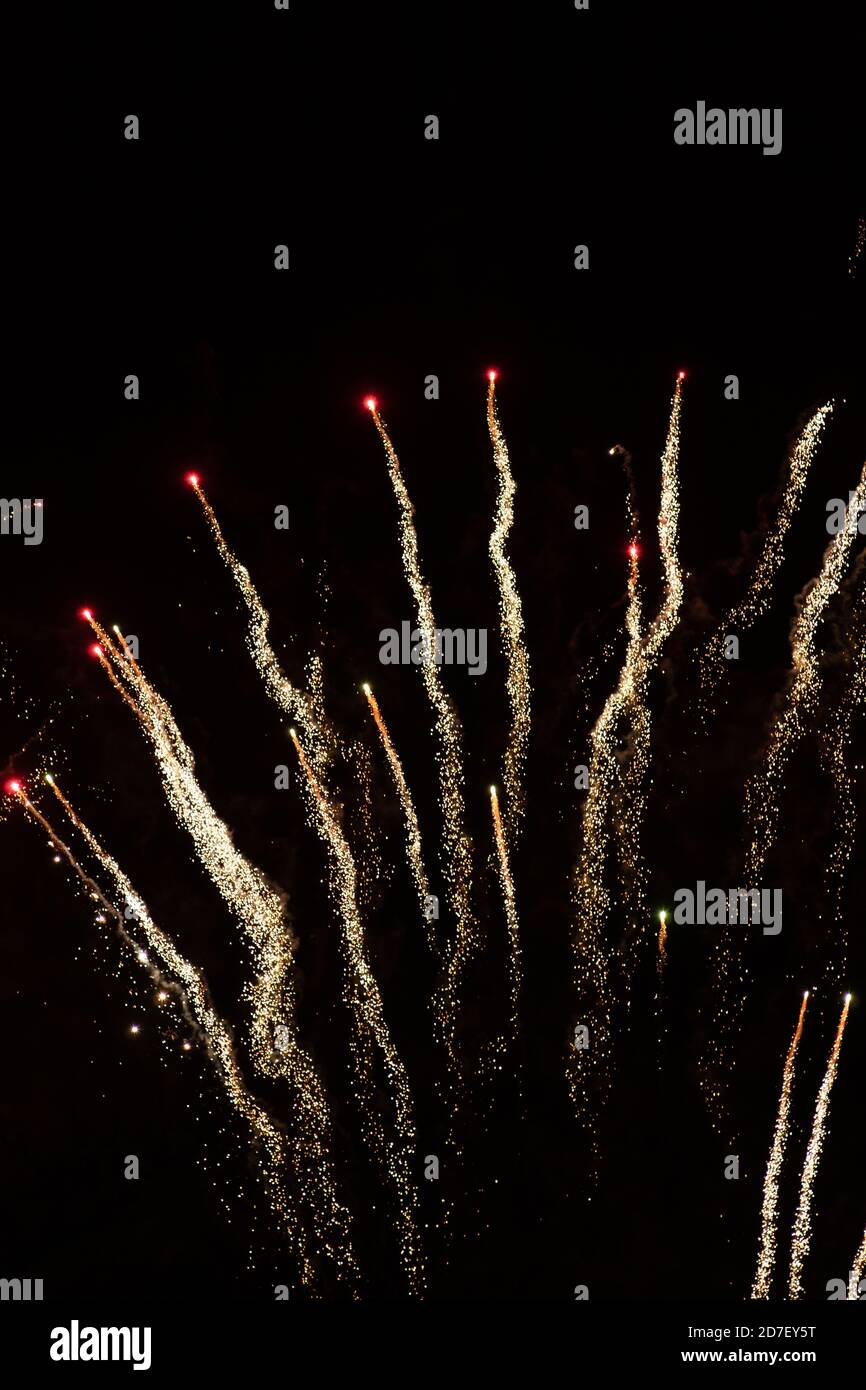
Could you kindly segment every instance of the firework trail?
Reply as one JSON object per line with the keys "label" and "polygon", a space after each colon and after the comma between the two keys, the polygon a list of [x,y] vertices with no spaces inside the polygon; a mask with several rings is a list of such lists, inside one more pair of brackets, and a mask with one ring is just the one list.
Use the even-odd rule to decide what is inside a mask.
{"label": "firework trail", "polygon": [[509,866],[508,851],[500,813],[497,788],[490,786],[491,809],[498,859],[499,875],[503,896],[509,940],[509,962],[510,1026],[512,1043],[517,1039],[519,1028],[519,1001],[522,977],[520,934],[515,899],[514,887]]}
{"label": "firework trail", "polygon": [[[315,1185],[304,1191],[304,1172],[294,1173],[300,1185],[301,1200],[296,1205],[285,1185],[286,1168],[292,1158],[291,1143],[249,1093],[243,1081],[228,1027],[212,1006],[203,974],[182,955],[173,942],[153,921],[144,904],[115,860],[107,853],[61,791],[53,777],[48,773],[45,778],[73,825],[77,829],[127,905],[127,916],[139,925],[152,955],[140,949],[127,931],[123,915],[109,903],[100,890],[82,870],[64,842],[51,832],[75,871],[117,923],[119,933],[165,994],[171,992],[179,999],[186,1020],[203,1043],[221,1081],[230,1107],[248,1124],[252,1136],[265,1155],[263,1183],[271,1208],[276,1214],[298,1263],[302,1285],[310,1291],[316,1290],[316,1256],[331,1260],[339,1276],[356,1274],[353,1256],[344,1239],[350,1215],[338,1205],[331,1190],[331,1216],[339,1220],[339,1227],[333,1230],[322,1218],[318,1191],[322,1177],[327,1184],[329,1175],[316,1176]],[[153,954],[175,979],[166,979],[152,960]],[[314,1242],[308,1239],[305,1216],[314,1230]],[[47,820],[30,807],[39,820],[50,830]]]}
{"label": "firework trail", "polygon": [[848,1300],[860,1300],[859,1285],[866,1267],[866,1230],[864,1235],[859,1248],[855,1255],[850,1274],[847,1295]]}
{"label": "firework trail", "polygon": [[804,593],[792,630],[792,672],[783,708],[771,731],[764,767],[748,787],[746,801],[747,819],[752,831],[747,857],[747,881],[756,882],[774,840],[779,811],[779,799],[782,775],[795,745],[805,735],[808,717],[815,711],[820,683],[819,663],[815,645],[817,629],[839,587],[857,531],[856,518],[866,506],[866,467],[865,463],[848,514],[848,522],[827,547],[819,576]]}
{"label": "firework trail", "polygon": [[664,978],[665,969],[667,964],[667,915],[665,911],[661,911],[659,914],[660,925],[658,937],[657,972],[660,986]]}
{"label": "firework trail", "polygon": [[[635,539],[630,544],[629,598],[625,624],[629,639],[616,689],[611,693],[590,735],[589,785],[582,816],[582,847],[573,880],[573,900],[578,922],[573,940],[575,989],[586,1019],[592,1019],[593,1039],[589,1048],[569,1047],[567,1071],[569,1090],[578,1114],[587,1115],[589,1104],[588,1077],[594,1074],[602,1097],[610,1083],[612,1003],[607,932],[612,894],[604,881],[621,773],[618,742],[620,723],[628,719],[632,745],[629,799],[619,798],[620,812],[628,816],[628,847],[624,873],[630,886],[628,901],[637,908],[643,905],[643,874],[639,845],[643,806],[642,788],[649,761],[650,724],[645,688],[661,649],[676,624],[682,603],[683,583],[677,552],[679,517],[678,467],[683,373],[677,375],[662,460],[659,536],[666,585],[661,608],[644,637],[641,632],[641,600],[638,569],[639,549]],[[641,911],[628,930],[628,950],[632,960],[645,925],[646,911]],[[629,520],[633,526],[636,521],[629,487]]]}
{"label": "firework trail", "polygon": [[443,688],[436,659],[437,635],[429,588],[421,574],[413,506],[403,480],[397,455],[373,397],[366,401],[384,447],[399,514],[399,534],[404,570],[415,604],[416,625],[422,636],[421,674],[432,711],[439,752],[437,762],[444,827],[442,869],[455,921],[455,934],[434,1012],[434,1016],[448,1055],[451,1086],[460,1093],[462,1077],[456,1050],[456,1024],[460,987],[465,969],[480,947],[478,928],[471,906],[472,866],[471,846],[465,826],[463,755],[460,724],[452,703]]}
{"label": "firework trail", "polygon": [[[411,1176],[410,1158],[415,1138],[408,1079],[386,1025],[380,993],[367,961],[363,927],[357,905],[357,885],[355,864],[339,824],[295,731],[290,731],[330,852],[334,881],[333,890],[343,922],[344,994],[354,1030],[353,1052],[364,1136],[392,1184],[398,1200],[398,1230],[402,1263],[413,1295],[422,1295],[424,1287],[423,1263],[417,1232],[417,1196]],[[395,1112],[395,1123],[401,1144],[395,1144],[386,1133],[378,1112],[370,1043],[375,1043],[381,1053]]]}
{"label": "firework trail", "polygon": [[707,642],[700,660],[700,677],[704,710],[708,710],[708,703],[729,665],[724,656],[725,638],[733,632],[743,633],[768,611],[772,597],[773,585],[783,561],[785,540],[798,510],[825,425],[834,408],[832,399],[815,411],[801,431],[790,452],[788,463],[787,477],[776,518],[768,533],[745,597],[727,613],[715,634]]}
{"label": "firework trail", "polygon": [[311,762],[319,775],[323,774],[333,755],[337,742],[335,733],[324,711],[323,702],[321,663],[315,657],[311,664],[310,691],[304,691],[294,685],[284,672],[268,639],[270,617],[246,569],[235,556],[225,539],[216,516],[205,494],[197,475],[190,474],[188,480],[198,498],[219,553],[230,572],[247,609],[249,619],[246,638],[248,650],[270,697],[278,706],[302,731]]}
{"label": "firework trail", "polygon": [[369,685],[365,683],[362,688],[381,739],[392,773],[405,819],[406,831],[406,852],[425,925],[429,945],[433,951],[438,951],[438,944],[429,907],[429,882],[423,860],[420,829],[413,801],[405,778],[400,760],[381,712],[378,702]]}
{"label": "firework trail", "polygon": [[866,551],[862,551],[853,569],[851,579],[856,596],[851,622],[844,643],[851,666],[851,675],[844,692],[832,712],[822,738],[825,761],[831,772],[835,793],[834,835],[824,866],[824,890],[817,911],[819,921],[826,911],[835,934],[824,972],[824,981],[838,983],[847,966],[848,931],[843,909],[845,874],[853,848],[857,823],[857,808],[852,762],[853,723],[866,707],[866,589],[862,586],[866,566]]}
{"label": "firework trail", "polygon": [[818,1093],[811,1135],[807,1149],[802,1173],[799,1203],[792,1232],[791,1265],[789,1279],[789,1299],[803,1298],[803,1266],[809,1250],[811,1238],[811,1220],[814,1182],[826,1133],[826,1124],[832,1087],[835,1080],[842,1041],[850,1005],[851,995],[846,993],[834,1042],[829,1056],[825,1075]]}
{"label": "firework trail", "polygon": [[530,724],[530,702],[531,698],[528,657],[524,643],[522,607],[513,570],[506,554],[505,545],[514,521],[513,499],[517,488],[511,470],[507,448],[496,408],[495,391],[496,372],[488,373],[487,420],[500,485],[493,528],[489,543],[489,551],[498,583],[500,620],[507,661],[506,687],[511,715],[511,723],[504,760],[503,784],[506,795],[504,814],[506,838],[513,848],[525,807],[524,771]]}
{"label": "firework trail", "polygon": [[777,1119],[763,1188],[762,1223],[761,1239],[757,1268],[751,1295],[751,1299],[765,1299],[769,1297],[775,1262],[780,1178],[786,1144],[789,1137],[791,1100],[796,1057],[802,1033],[809,991],[803,993],[798,1019],[785,1061]]}
{"label": "firework trail", "polygon": [[[757,885],[776,836],[784,774],[794,749],[805,736],[816,711],[821,683],[819,659],[815,644],[817,631],[841,582],[857,530],[856,518],[866,502],[866,463],[848,513],[848,523],[826,548],[820,573],[800,597],[791,632],[792,666],[781,709],[772,724],[762,767],[746,784],[745,815],[748,836],[744,877],[748,884]],[[743,950],[745,934],[725,931],[713,951],[712,966],[718,997],[714,1030],[710,1045],[711,1056],[701,1062],[702,1082],[713,1122],[718,1126],[724,1121],[726,1108],[722,1077],[729,1063],[732,1038],[739,1025],[748,991],[749,967]]]}
{"label": "firework trail", "polygon": [[[332,1175],[330,1114],[325,1094],[311,1059],[299,1043],[296,1034],[294,985],[292,963],[294,945],[286,923],[282,897],[258,870],[236,849],[229,830],[210,805],[194,775],[193,756],[182,737],[167,702],[150,685],[138,664],[127,659],[90,614],[88,620],[101,638],[104,658],[134,698],[135,714],[151,744],[168,802],[179,824],[189,834],[202,865],[244,931],[253,956],[256,977],[246,992],[252,1007],[250,1034],[253,1060],[261,1075],[285,1078],[296,1101],[294,1132],[296,1169],[306,1174],[308,1187],[318,1186],[320,1209],[328,1214],[328,1223],[338,1229],[345,1225],[345,1213],[336,1208]],[[281,1028],[279,1046],[274,1043],[277,1028]]]}
{"label": "firework trail", "polygon": [[849,258],[848,269],[849,275],[855,275],[859,265],[864,245],[866,242],[866,219],[859,217],[858,222],[854,250]]}

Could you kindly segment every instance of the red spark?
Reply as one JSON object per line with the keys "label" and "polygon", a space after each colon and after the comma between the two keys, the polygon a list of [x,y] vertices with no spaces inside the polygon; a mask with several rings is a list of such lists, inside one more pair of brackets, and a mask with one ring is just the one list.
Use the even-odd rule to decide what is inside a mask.
{"label": "red spark", "polygon": [[364,405],[369,411],[374,412],[377,408],[377,399],[373,396],[367,396],[364,401]]}
{"label": "red spark", "polygon": [[10,780],[5,785],[6,792],[10,795],[18,795],[21,791],[21,783],[17,780]]}
{"label": "red spark", "polygon": [[79,612],[79,616],[84,620],[90,622],[92,619],[92,611],[88,608],[82,608]]}
{"label": "red spark", "polygon": [[198,474],[194,472],[189,472],[185,477],[185,481],[194,488],[197,488],[199,484],[200,478]]}
{"label": "red spark", "polygon": [[98,644],[93,644],[89,649],[90,654],[95,657],[100,657],[103,655],[103,651],[102,647]]}

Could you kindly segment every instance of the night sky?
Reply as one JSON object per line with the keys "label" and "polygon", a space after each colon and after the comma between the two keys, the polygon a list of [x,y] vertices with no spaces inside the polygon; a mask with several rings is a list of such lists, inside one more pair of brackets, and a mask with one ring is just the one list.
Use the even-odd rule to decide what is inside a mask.
{"label": "night sky", "polygon": [[[49,59],[21,50],[8,274],[19,290],[7,374],[3,496],[44,498],[44,543],[0,535],[0,761],[4,781],[50,768],[168,932],[201,966],[247,1062],[241,992],[250,972],[237,929],[168,808],[148,744],[91,656],[81,605],[139,637],[142,668],[171,705],[207,794],[246,855],[282,887],[298,944],[299,1029],[319,1068],[334,1114],[336,1160],[368,1297],[405,1297],[380,1185],[365,1154],[350,1092],[336,912],[325,888],[325,849],[307,820],[286,720],[269,700],[244,647],[245,616],[184,475],[194,469],[271,615],[273,644],[299,684],[310,652],[322,654],[327,710],[347,742],[364,742],[372,765],[370,815],[349,760],[335,791],[360,868],[369,957],[413,1091],[431,1296],[571,1300],[579,1283],[600,1299],[749,1298],[782,1065],[804,988],[817,987],[801,1049],[780,1227],[780,1297],[802,1156],[844,986],[854,994],[818,1180],[807,1296],[847,1273],[866,1220],[864,726],[855,722],[850,758],[860,822],[841,898],[851,941],[843,985],[826,980],[838,953],[833,924],[819,918],[836,802],[819,739],[808,735],[786,775],[779,835],[762,880],[785,894],[783,935],[756,939],[731,1091],[735,1144],[712,1129],[697,1077],[713,1007],[709,928],[672,928],[662,1049],[658,1042],[653,918],[599,1131],[602,1162],[596,1184],[564,1080],[565,1053],[579,1011],[571,980],[571,875],[580,849],[582,796],[572,778],[622,661],[628,540],[617,442],[633,453],[648,612],[663,593],[656,530],[661,455],[676,372],[686,370],[681,458],[683,612],[651,683],[652,761],[644,844],[653,913],[697,880],[736,887],[744,850],[743,795],[788,679],[794,600],[821,567],[827,502],[855,487],[863,459],[862,269],[849,273],[862,205],[862,120],[847,75],[846,21],[822,5],[819,33],[782,29],[782,7],[727,6],[712,23],[680,6],[549,5],[502,16],[496,6],[352,7],[349,16],[293,0],[290,12],[236,5],[189,26],[117,12],[97,53],[78,30],[67,62],[58,30]],[[274,1283],[297,1285],[256,1180],[257,1161],[177,1015],[154,1007],[128,959],[21,808],[4,795],[0,812],[1,1275],[43,1277],[49,1299],[123,1291],[144,1298],[271,1298]],[[359,686],[373,682],[414,794],[432,878],[441,882],[434,740],[419,671],[379,665],[379,632],[412,617],[385,458],[362,398],[375,392],[414,500],[422,561],[440,626],[488,629],[488,672],[445,671],[465,732],[466,804],[485,949],[459,1029],[467,1058],[506,1018],[505,925],[493,857],[487,786],[499,780],[508,721],[495,582],[487,552],[497,484],[485,419],[486,371],[491,367],[518,492],[509,549],[522,599],[533,689],[525,832],[512,861],[526,970],[517,1052],[524,1089],[503,1078],[485,1120],[467,1122],[463,1170],[449,1163],[427,1002],[432,981],[404,852],[400,806]],[[786,548],[770,612],[745,637],[705,735],[696,717],[696,657],[728,607],[744,594],[798,428],[830,395],[837,400]],[[784,150],[676,147],[672,113],[697,102],[784,109]],[[852,589],[819,631],[824,678],[816,728],[842,697]],[[447,1249],[436,1229],[444,1201],[454,1202],[454,1237]],[[34,782],[32,796],[61,829],[60,811]],[[279,1118],[286,1096],[264,1085],[257,1092]],[[426,1154],[441,1157],[441,1183],[423,1181]],[[740,1181],[723,1180],[724,1155],[740,1155]],[[140,141],[122,138],[127,113],[141,117]],[[141,400],[124,400],[126,374],[140,376]],[[573,247],[589,245],[590,270],[574,270]],[[590,507],[589,531],[574,530],[574,506]],[[290,270],[273,269],[278,243],[290,246]],[[740,400],[723,398],[726,374],[738,374]],[[291,786],[274,790],[275,765],[290,766]],[[274,530],[276,505],[290,507],[289,531]],[[428,113],[440,117],[439,141],[423,138]],[[138,1182],[122,1176],[128,1154],[142,1163]],[[439,376],[440,400],[424,399],[428,374]]]}

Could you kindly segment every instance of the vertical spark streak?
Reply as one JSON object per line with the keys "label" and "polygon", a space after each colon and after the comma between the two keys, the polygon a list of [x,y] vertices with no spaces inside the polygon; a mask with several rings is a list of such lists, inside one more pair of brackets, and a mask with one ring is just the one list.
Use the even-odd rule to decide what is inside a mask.
{"label": "vertical spark streak", "polygon": [[[254,961],[255,979],[246,991],[251,1004],[250,1040],[254,1063],[263,1076],[285,1079],[297,1104],[294,1126],[296,1167],[303,1170],[309,1190],[318,1189],[318,1197],[329,1224],[339,1231],[347,1215],[336,1206],[332,1174],[330,1109],[311,1058],[297,1040],[292,962],[294,946],[285,918],[283,899],[262,873],[237,850],[226,825],[216,814],[194,776],[194,759],[181,734],[169,706],[148,681],[138,663],[129,663],[103,632],[101,636],[116,672],[134,693],[136,716],[151,744],[167,799],[179,824],[189,834],[202,865],[242,928]],[[279,1049],[275,1045],[276,1027],[284,1028]]]}
{"label": "vertical spark streak", "polygon": [[[205,1046],[233,1110],[246,1122],[254,1139],[261,1145],[266,1158],[262,1178],[268,1200],[298,1261],[302,1286],[315,1293],[317,1256],[334,1261],[337,1274],[355,1273],[352,1251],[344,1247],[349,1214],[334,1201],[332,1214],[342,1229],[332,1230],[323,1225],[314,1192],[304,1191],[304,1174],[297,1172],[302,1199],[297,1203],[285,1183],[285,1169],[293,1157],[287,1136],[276,1127],[264,1109],[249,1094],[237,1062],[229,1029],[212,1005],[203,973],[183,956],[172,940],[156,925],[130,881],[78,815],[51,775],[45,778],[69,818],[112,881],[144,935],[150,950],[180,984],[164,979],[153,964],[152,957],[139,951],[126,929],[122,915],[83,872],[64,843],[56,837],[69,862],[89,888],[93,887],[106,911],[115,919],[122,938],[133,950],[137,961],[144,962],[162,988],[179,995],[185,1016]],[[314,1237],[311,1241],[305,1224],[310,1221]],[[34,812],[47,827],[49,822]]]}
{"label": "vertical spark streak", "polygon": [[[368,1144],[393,1186],[398,1203],[397,1226],[401,1260],[413,1296],[422,1296],[424,1289],[423,1259],[417,1232],[417,1196],[411,1175],[411,1158],[415,1136],[408,1079],[385,1022],[381,996],[367,959],[363,927],[357,905],[357,885],[354,861],[338,821],[308,759],[295,729],[289,731],[320,820],[323,834],[330,849],[334,897],[338,903],[343,926],[344,994],[354,1033],[353,1060],[356,1073],[362,1125]],[[399,1142],[395,1143],[385,1132],[376,1108],[376,1086],[369,1043],[375,1042],[383,1059]]]}
{"label": "vertical spark streak", "polygon": [[663,981],[665,969],[667,962],[667,935],[666,912],[662,910],[659,914],[660,925],[658,937],[657,972],[660,984]]}
{"label": "vertical spark streak", "polygon": [[708,641],[700,658],[700,676],[704,709],[729,665],[724,658],[725,638],[733,632],[743,633],[768,611],[772,596],[773,585],[783,561],[785,540],[795,518],[804,492],[810,469],[819,446],[826,423],[834,408],[834,403],[831,399],[815,411],[799,434],[789,454],[787,476],[776,517],[768,532],[745,597],[726,614],[717,630]]}
{"label": "vertical spark streak", "polygon": [[406,852],[421,910],[429,945],[433,951],[438,950],[438,942],[429,909],[429,883],[422,854],[420,829],[415,809],[400,760],[383,717],[377,700],[369,685],[365,683],[362,687],[383,745],[397,790],[404,816],[406,831]]}
{"label": "vertical spark streak", "polygon": [[806,990],[802,998],[797,1024],[786,1056],[776,1124],[765,1177],[763,1192],[761,1241],[756,1272],[751,1295],[752,1300],[768,1299],[774,1271],[778,1222],[779,1186],[785,1150],[790,1131],[790,1110],[796,1057],[802,1033],[809,994]]}
{"label": "vertical spark streak", "polygon": [[793,1300],[804,1296],[803,1267],[811,1243],[811,1220],[814,1182],[825,1138],[831,1090],[835,1080],[843,1036],[852,995],[846,994],[835,1038],[828,1060],[826,1071],[818,1093],[811,1136],[808,1144],[802,1173],[799,1203],[792,1232],[791,1261],[788,1296]]}
{"label": "vertical spark streak", "polygon": [[866,1231],[864,1231],[863,1239],[853,1261],[849,1279],[847,1295],[848,1300],[859,1300],[861,1296],[859,1288],[866,1266]]}
{"label": "vertical spark streak", "polygon": [[[625,625],[630,638],[616,688],[612,691],[590,735],[589,785],[582,813],[582,846],[573,878],[572,895],[576,919],[573,946],[575,988],[581,1013],[593,1033],[590,1047],[569,1046],[567,1071],[569,1089],[577,1114],[586,1116],[593,1109],[588,1082],[594,1076],[600,1100],[606,1095],[611,1076],[612,1016],[613,1000],[610,982],[610,947],[606,938],[612,897],[604,877],[610,850],[611,827],[620,775],[618,732],[622,721],[630,717],[634,767],[630,775],[637,819],[631,822],[633,846],[628,863],[634,866],[632,904],[642,907],[643,892],[639,844],[642,789],[649,758],[650,721],[644,690],[658,655],[678,620],[683,594],[682,574],[677,554],[679,517],[678,467],[683,376],[679,374],[675,385],[661,465],[659,537],[666,586],[661,607],[644,638],[642,634],[637,542],[630,544],[629,601]],[[640,911],[626,947],[633,962],[639,937],[645,929],[646,912]]]}
{"label": "vertical spark streak", "polygon": [[525,805],[524,771],[530,724],[530,686],[528,657],[523,638],[523,613],[513,569],[506,554],[506,542],[514,521],[513,500],[517,488],[511,470],[508,452],[495,402],[495,372],[490,372],[487,399],[487,421],[498,477],[499,487],[494,524],[489,543],[489,552],[498,583],[500,620],[507,663],[506,687],[511,715],[511,720],[504,760],[503,783],[506,794],[504,817],[508,840],[513,848]]}
{"label": "vertical spark streak", "polygon": [[493,826],[498,856],[499,874],[505,909],[509,941],[510,1024],[512,1041],[516,1040],[519,1030],[519,1000],[522,978],[522,972],[520,936],[514,889],[509,866],[508,851],[502,824],[496,787],[491,785],[490,794]]}
{"label": "vertical spark streak", "polygon": [[444,689],[435,657],[437,640],[430,591],[421,573],[413,506],[401,474],[399,461],[377,406],[372,399],[368,404],[387,457],[389,473],[399,512],[399,533],[404,572],[415,603],[416,627],[421,631],[424,650],[420,670],[433,715],[439,753],[437,764],[444,827],[442,857],[442,871],[455,921],[455,934],[433,1014],[448,1057],[453,1104],[462,1091],[463,1073],[458,1061],[456,1038],[457,1015],[463,974],[480,947],[478,927],[471,905],[472,867],[471,845],[465,826],[463,755],[461,729],[453,704]]}

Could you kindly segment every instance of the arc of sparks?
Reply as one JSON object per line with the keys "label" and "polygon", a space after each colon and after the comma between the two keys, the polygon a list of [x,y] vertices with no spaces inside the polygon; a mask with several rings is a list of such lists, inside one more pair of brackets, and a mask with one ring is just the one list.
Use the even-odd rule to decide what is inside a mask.
{"label": "arc of sparks", "polygon": [[490,797],[494,836],[496,842],[500,882],[504,903],[509,942],[508,969],[509,976],[510,1020],[511,1039],[513,1044],[519,1033],[519,1004],[522,979],[522,956],[519,924],[516,906],[514,886],[510,870],[508,851],[500,812],[497,787],[490,786]]}

